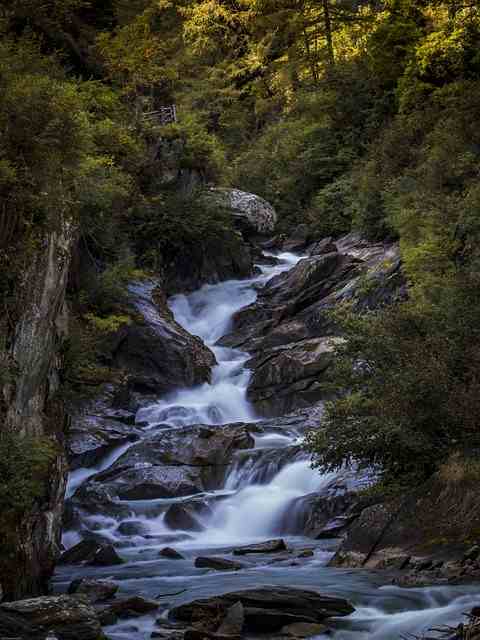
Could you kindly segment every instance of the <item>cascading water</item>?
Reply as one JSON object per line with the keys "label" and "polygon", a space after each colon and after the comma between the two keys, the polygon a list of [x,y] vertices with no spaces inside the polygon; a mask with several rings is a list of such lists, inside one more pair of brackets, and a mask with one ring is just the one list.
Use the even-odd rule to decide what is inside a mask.
{"label": "cascading water", "polygon": [[[72,568],[58,568],[57,589],[65,590],[72,579],[88,575],[116,580],[124,594],[141,594],[152,598],[161,593],[179,593],[168,600],[171,606],[193,599],[265,584],[298,586],[345,597],[354,601],[357,610],[351,618],[336,623],[331,636],[336,640],[393,640],[407,633],[421,633],[431,623],[453,622],[474,604],[478,604],[475,587],[441,587],[405,590],[390,586],[382,586],[381,578],[364,572],[341,571],[324,566],[333,549],[331,541],[318,541],[288,537],[289,548],[314,547],[315,558],[292,568],[289,558],[273,565],[268,559],[248,560],[242,571],[213,573],[194,567],[193,561],[197,555],[230,553],[233,546],[264,540],[287,530],[281,528],[285,518],[293,519],[293,502],[309,493],[328,490],[334,474],[318,475],[297,446],[302,437],[298,433],[272,430],[256,436],[254,449],[239,452],[228,472],[223,490],[209,493],[204,496],[213,506],[213,512],[199,518],[206,529],[194,535],[170,530],[164,522],[165,511],[173,502],[181,502],[190,498],[122,501],[129,514],[121,523],[124,531],[140,522],[149,535],[119,535],[118,520],[85,514],[85,525],[120,546],[125,565],[101,568],[81,567],[72,575]],[[272,266],[261,266],[259,275],[247,281],[232,281],[206,286],[188,296],[174,296],[169,303],[177,321],[189,332],[200,337],[213,351],[218,363],[213,371],[211,383],[174,392],[138,412],[137,422],[148,423],[152,430],[159,424],[175,429],[194,424],[218,425],[236,422],[255,422],[258,418],[246,397],[250,374],[245,364],[249,356],[242,351],[218,346],[216,341],[230,330],[234,313],[255,301],[257,289],[274,276],[293,267],[301,258],[287,253],[277,256],[278,262]],[[107,629],[108,637],[114,640],[150,640],[154,622],[154,617],[145,616],[132,623],[128,621]],[[76,470],[69,479],[69,495],[92,474],[109,467],[124,451],[117,448],[96,469]],[[175,545],[185,557],[184,561],[158,557],[158,550],[166,544],[169,535],[175,535]]]}
{"label": "cascading water", "polygon": [[274,276],[292,268],[301,258],[291,253],[283,253],[278,256],[279,263],[272,266],[261,266],[261,275],[250,280],[240,281],[233,280],[215,285],[207,285],[190,295],[177,295],[170,300],[169,304],[177,322],[193,335],[199,336],[215,355],[218,363],[212,373],[212,382],[192,389],[182,389],[166,396],[154,405],[140,410],[136,420],[151,423],[163,423],[175,426],[184,426],[197,423],[213,425],[231,423],[238,421],[251,422],[257,418],[246,396],[250,373],[244,366],[249,356],[240,350],[217,346],[217,341],[230,330],[233,316],[240,309],[254,302],[257,296],[255,286],[260,286]]}

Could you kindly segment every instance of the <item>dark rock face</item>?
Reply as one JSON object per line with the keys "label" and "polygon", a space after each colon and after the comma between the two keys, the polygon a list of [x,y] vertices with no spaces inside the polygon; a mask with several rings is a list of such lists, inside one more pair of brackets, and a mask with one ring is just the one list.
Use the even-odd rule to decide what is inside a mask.
{"label": "dark rock face", "polygon": [[135,283],[130,285],[130,304],[144,319],[144,325],[136,322],[123,326],[111,337],[107,346],[112,364],[118,368],[129,372],[129,384],[134,390],[142,392],[164,393],[175,388],[192,386],[209,380],[212,366],[216,363],[214,355],[199,339],[191,335],[177,323],[167,305],[165,296],[154,282],[148,283]]}
{"label": "dark rock face", "polygon": [[344,534],[348,526],[359,516],[363,509],[371,504],[371,498],[361,496],[360,491],[374,483],[375,476],[373,472],[360,472],[355,469],[346,469],[335,474],[329,483],[323,486],[321,493],[312,493],[298,498],[289,506],[288,513],[285,513],[281,529],[293,535],[304,535],[315,539],[339,537]]}
{"label": "dark rock face", "polygon": [[201,244],[190,248],[189,253],[185,252],[176,256],[164,267],[163,276],[163,285],[168,295],[190,292],[199,288],[204,284],[213,284],[227,280],[248,278],[253,274],[254,268],[251,248],[243,239],[241,233],[233,232],[223,237],[219,237],[217,242],[208,246]]}
{"label": "dark rock face", "polygon": [[12,293],[17,309],[6,330],[6,349],[0,348],[1,368],[11,366],[12,375],[0,382],[0,427],[20,437],[45,437],[55,444],[57,453],[51,463],[48,475],[42,482],[41,498],[26,512],[13,533],[5,529],[11,525],[0,518],[0,538],[3,544],[0,556],[0,583],[5,598],[10,599],[46,593],[56,558],[59,553],[62,507],[66,481],[66,462],[64,452],[64,433],[67,423],[63,403],[58,395],[62,365],[61,349],[67,334],[67,310],[65,304],[65,289],[75,230],[73,225],[59,221],[58,229],[44,234],[44,238],[38,238],[38,248],[25,257],[25,265]]}
{"label": "dark rock face", "polygon": [[251,353],[252,357],[248,364],[253,372],[248,391],[248,397],[254,404],[258,412],[265,416],[281,415],[302,407],[307,407],[329,396],[328,384],[328,372],[339,337],[329,313],[340,301],[351,301],[356,309],[374,308],[405,296],[406,288],[401,272],[398,248],[394,245],[382,244],[372,245],[354,233],[341,239],[335,244],[328,238],[312,246],[310,257],[303,259],[292,269],[273,278],[259,293],[256,302],[238,312],[235,317],[233,331],[219,342],[226,346],[239,347]]}
{"label": "dark rock face", "polygon": [[4,637],[13,637],[17,636],[26,637],[31,633],[33,637],[43,637],[49,631],[53,631],[59,640],[101,640],[103,636],[96,612],[86,599],[78,596],[49,596],[11,602],[0,605],[0,634]]}
{"label": "dark rock face", "polygon": [[[106,418],[99,414],[94,415],[86,413],[82,415],[78,414],[72,417],[72,423],[69,430],[68,447],[67,451],[71,470],[85,466],[94,466],[100,462],[109,451],[116,447],[139,439],[142,433],[141,429],[114,419]],[[100,402],[95,409],[100,412],[102,411]]]}
{"label": "dark rock face", "polygon": [[261,588],[229,593],[220,596],[194,601],[174,608],[170,613],[175,619],[190,623],[201,621],[204,628],[211,632],[218,624],[219,612],[224,619],[230,607],[240,602],[243,607],[245,626],[245,630],[262,633],[279,631],[283,627],[289,624],[302,622],[313,623],[320,622],[331,616],[346,616],[354,611],[353,606],[344,599],[321,595],[315,592],[285,587],[259,587]]}
{"label": "dark rock face", "polygon": [[201,522],[201,516],[207,514],[211,513],[207,505],[202,501],[192,501],[182,504],[174,504],[170,506],[165,515],[164,523],[173,530],[194,531],[202,531],[204,527]]}

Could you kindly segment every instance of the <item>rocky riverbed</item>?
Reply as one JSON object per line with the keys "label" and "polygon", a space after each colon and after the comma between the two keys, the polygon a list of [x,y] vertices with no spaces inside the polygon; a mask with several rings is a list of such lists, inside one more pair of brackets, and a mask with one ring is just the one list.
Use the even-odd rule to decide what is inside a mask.
{"label": "rocky riverbed", "polygon": [[[310,245],[277,239],[265,247],[253,278],[206,285],[187,295],[179,294],[166,301],[153,282],[132,284],[130,302],[142,318],[110,338],[110,357],[131,372],[128,386],[106,387],[102,395],[86,403],[73,419],[69,443],[71,471],[67,493],[63,543],[66,549],[54,579],[54,591],[68,595],[0,608],[0,629],[8,638],[21,620],[29,634],[53,630],[59,638],[100,638],[100,629],[113,640],[232,638],[276,638],[395,639],[403,633],[420,633],[432,624],[455,622],[478,602],[476,576],[478,554],[471,545],[443,558],[422,551],[422,534],[408,546],[400,510],[367,496],[361,491],[374,482],[375,472],[352,469],[322,475],[312,469],[301,442],[307,429],[322,429],[322,407],[334,343],[340,339],[327,311],[346,298],[362,310],[406,296],[396,245],[367,243],[353,234],[335,243],[330,239]],[[423,507],[410,503],[410,519]]]}

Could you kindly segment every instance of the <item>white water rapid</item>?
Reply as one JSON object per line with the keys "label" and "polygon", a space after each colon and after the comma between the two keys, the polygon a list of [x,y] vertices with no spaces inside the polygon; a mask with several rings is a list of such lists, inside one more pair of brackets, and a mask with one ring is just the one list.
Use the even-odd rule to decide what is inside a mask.
{"label": "white water rapid", "polygon": [[[121,595],[141,595],[152,598],[162,594],[172,594],[165,609],[195,599],[262,585],[297,586],[347,598],[356,606],[356,613],[349,618],[332,622],[331,634],[315,638],[339,640],[398,640],[403,635],[423,632],[432,623],[455,623],[479,600],[475,586],[448,586],[406,590],[386,584],[390,578],[358,570],[348,571],[330,568],[325,565],[336,547],[333,540],[314,540],[290,533],[295,514],[295,501],[311,493],[325,492],[339,478],[333,474],[321,474],[312,470],[304,453],[297,447],[303,435],[290,428],[272,428],[255,435],[255,447],[240,451],[229,467],[223,489],[195,496],[195,500],[204,500],[209,508],[197,516],[203,530],[199,532],[172,530],[165,523],[165,511],[174,503],[188,502],[193,496],[168,499],[118,501],[121,525],[141,525],[138,533],[126,534],[120,529],[118,516],[84,512],[81,531],[71,530],[63,537],[66,546],[79,540],[85,530],[115,544],[126,564],[111,567],[58,567],[55,589],[65,592],[72,579],[86,576],[111,579],[119,584]],[[246,397],[250,374],[245,365],[249,357],[246,352],[217,345],[218,340],[231,330],[233,314],[255,301],[258,289],[274,276],[293,267],[302,257],[284,252],[272,266],[259,266],[260,273],[252,279],[208,285],[189,295],[178,295],[168,301],[177,321],[189,332],[200,337],[214,353],[218,364],[214,367],[211,383],[188,389],[180,389],[139,410],[136,422],[148,423],[147,429],[164,428],[176,429],[196,424],[218,425],[239,422],[255,422],[260,420]],[[296,555],[247,557],[242,570],[234,572],[212,572],[194,567],[195,558],[200,555],[230,556],[234,547],[280,536],[286,539],[291,550],[312,549],[315,555],[303,561],[291,561]],[[113,640],[151,640],[157,614],[124,621],[106,629],[107,637]],[[69,497],[90,476],[109,467],[131,444],[113,451],[94,469],[78,469],[70,475],[68,490]],[[175,560],[158,556],[165,544],[173,545],[185,558]],[[346,482],[358,482],[350,477]]]}
{"label": "white water rapid", "polygon": [[246,391],[251,373],[244,367],[249,355],[239,350],[218,346],[217,341],[230,330],[233,316],[240,309],[254,302],[257,296],[256,289],[274,276],[292,268],[302,257],[289,253],[283,253],[278,256],[279,263],[272,266],[260,266],[261,274],[250,280],[233,280],[214,285],[205,285],[199,290],[189,295],[177,295],[170,299],[169,304],[177,322],[193,335],[199,336],[214,353],[218,363],[213,370],[211,384],[207,383],[195,388],[179,390],[164,397],[156,404],[140,410],[137,416],[138,422],[163,423],[178,426],[202,423],[211,425],[231,423],[238,421],[251,422],[257,419],[254,411],[246,397]]}

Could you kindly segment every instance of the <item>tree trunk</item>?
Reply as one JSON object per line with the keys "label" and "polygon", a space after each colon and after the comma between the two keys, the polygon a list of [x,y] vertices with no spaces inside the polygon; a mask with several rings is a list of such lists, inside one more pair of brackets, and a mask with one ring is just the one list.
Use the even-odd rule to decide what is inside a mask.
{"label": "tree trunk", "polygon": [[325,34],[327,46],[328,61],[330,66],[333,67],[335,63],[334,51],[333,46],[332,30],[332,26],[330,12],[329,0],[322,0],[324,15]]}

